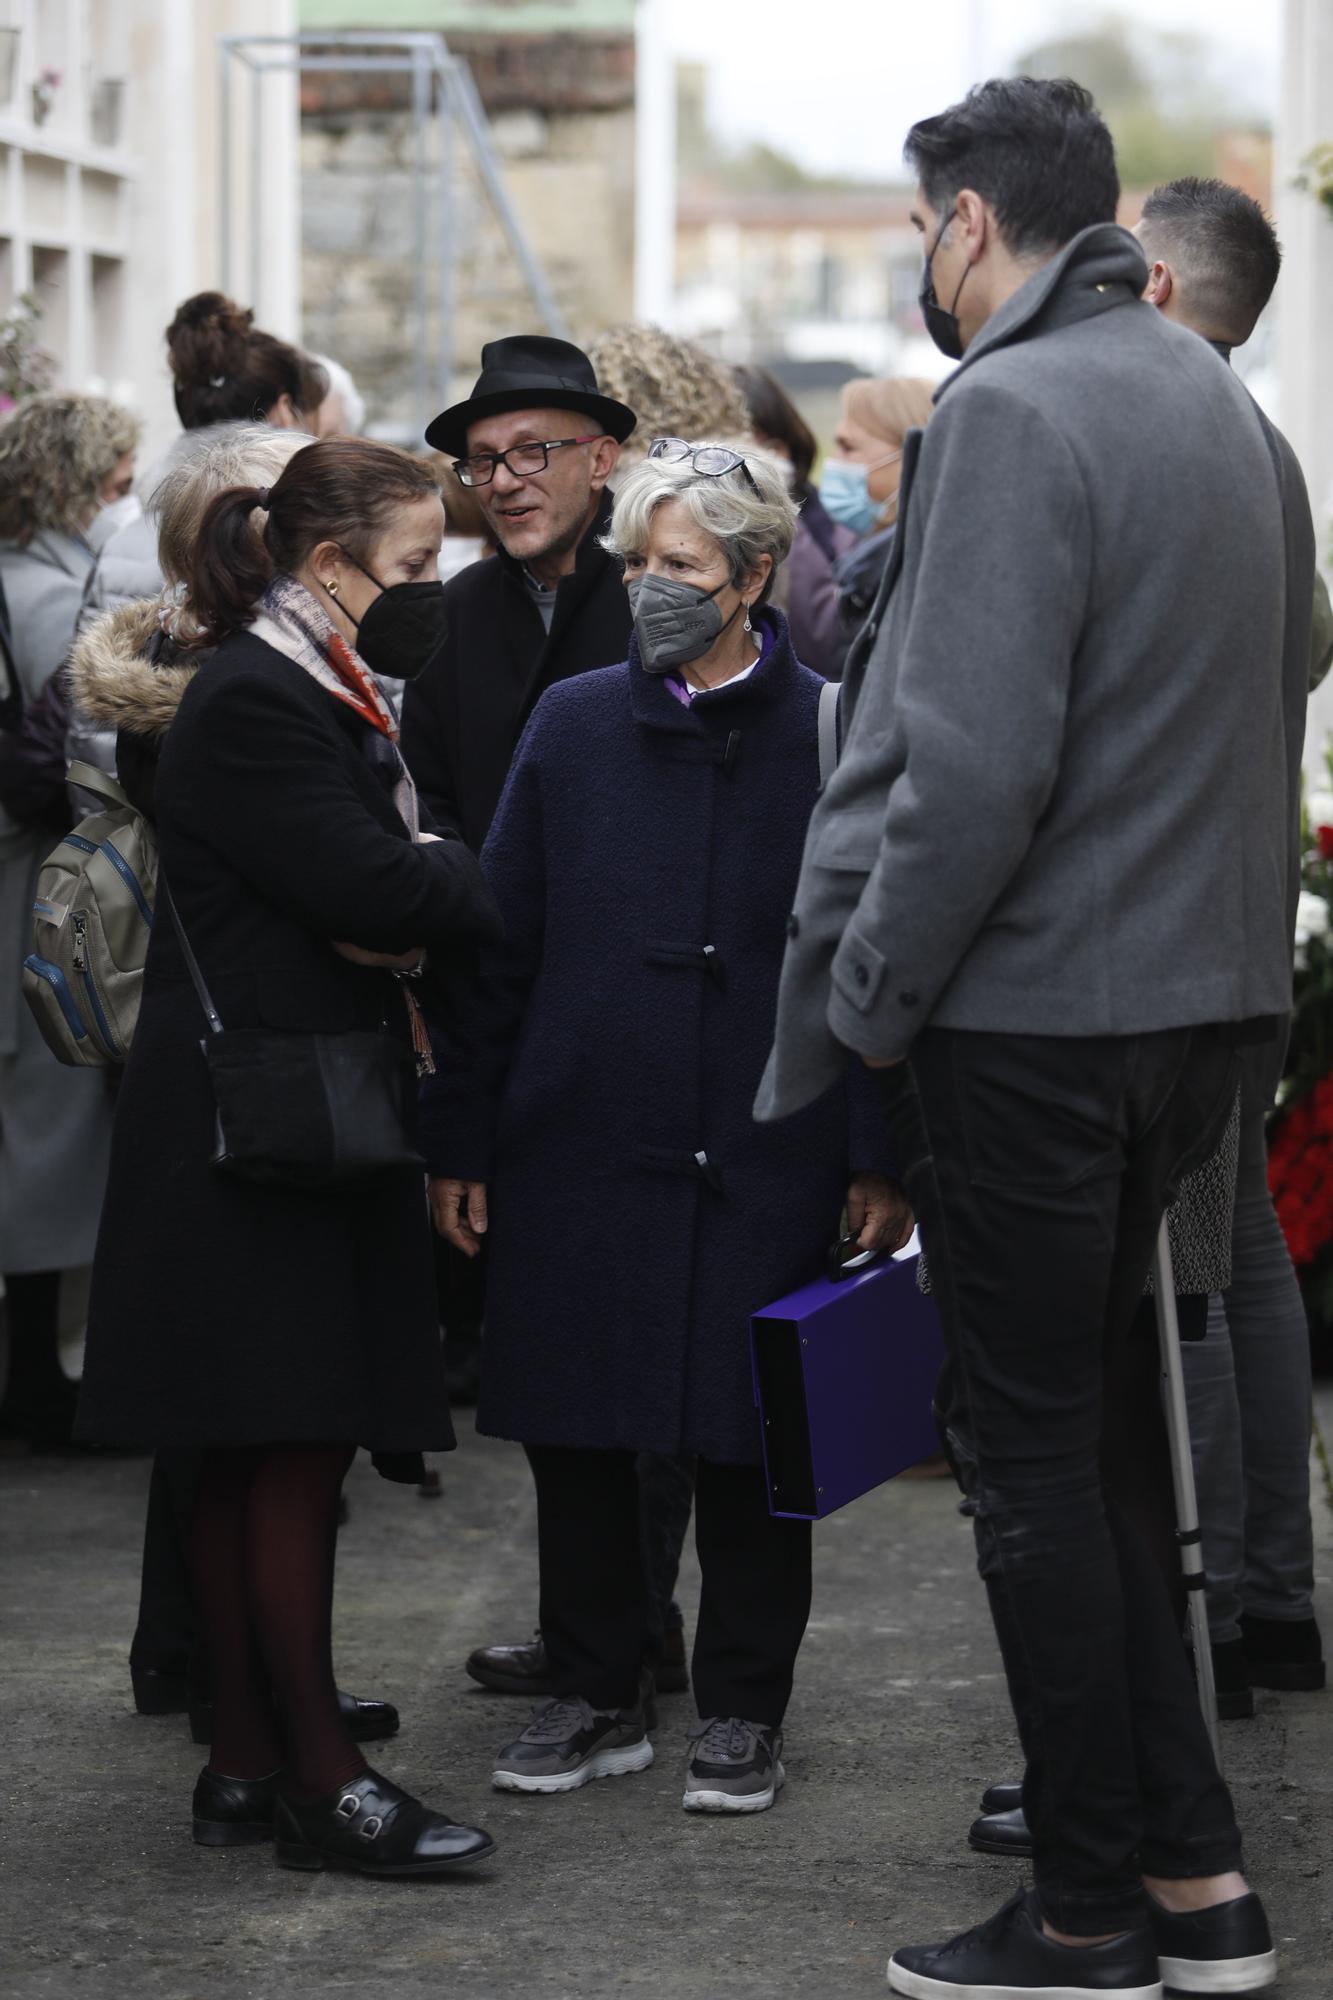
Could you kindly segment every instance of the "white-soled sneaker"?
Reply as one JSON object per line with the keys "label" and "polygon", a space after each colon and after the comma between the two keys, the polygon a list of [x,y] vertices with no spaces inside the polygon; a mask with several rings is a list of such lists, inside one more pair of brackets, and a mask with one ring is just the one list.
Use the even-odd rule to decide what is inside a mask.
{"label": "white-soled sneaker", "polygon": [[702,1723],[690,1738],[693,1745],[682,1806],[689,1812],[752,1813],[771,1808],[786,1779],[781,1761],[782,1731],[736,1718],[714,1718]]}
{"label": "white-soled sneaker", "polygon": [[553,1698],[536,1705],[532,1721],[519,1738],[499,1753],[491,1777],[496,1790],[538,1793],[569,1792],[598,1778],[639,1772],[652,1764],[654,1752],[648,1738],[642,1705],[629,1710],[597,1711],[581,1698]]}

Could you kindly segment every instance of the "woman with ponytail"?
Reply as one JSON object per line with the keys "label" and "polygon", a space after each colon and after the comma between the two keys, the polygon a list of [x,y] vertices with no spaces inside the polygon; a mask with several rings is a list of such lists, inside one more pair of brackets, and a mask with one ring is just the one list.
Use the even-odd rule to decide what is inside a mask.
{"label": "woman with ponytail", "polygon": [[426,1807],[364,1763],[333,1682],[330,1642],[335,1530],[341,1481],[359,1444],[389,1477],[417,1478],[420,1452],[452,1447],[421,1170],[387,1166],[347,1186],[314,1188],[236,1178],[215,1166],[218,1107],[202,1045],[210,1030],[182,948],[187,938],[225,1030],[327,1036],[388,1028],[430,1063],[413,989],[433,987],[443,1005],[459,952],[496,935],[499,921],[478,864],[458,840],[441,840],[423,820],[376,674],[409,678],[439,644],[441,501],[427,471],[391,446],[334,438],[299,449],[271,486],[231,487],[208,506],[190,559],[190,617],[215,648],[186,687],[162,748],[154,789],[162,871],[180,928],[161,888],[137,1029],[122,1086],[96,1263],[78,1436],[91,1443],[136,1443],[203,1453],[193,1532],[194,1580],[214,1676],[212,1753],[193,1794],[195,1839],[216,1847],[277,1837],[278,1860],[297,1868],[344,1867],[375,1875],[442,1875],[492,1852],[490,1837]]}

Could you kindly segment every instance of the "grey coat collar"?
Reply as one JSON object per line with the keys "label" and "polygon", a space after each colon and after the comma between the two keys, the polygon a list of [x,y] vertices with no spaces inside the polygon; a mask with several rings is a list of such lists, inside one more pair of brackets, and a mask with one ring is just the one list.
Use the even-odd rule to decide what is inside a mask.
{"label": "grey coat collar", "polygon": [[1036,272],[992,315],[972,342],[960,364],[935,392],[936,403],[973,364],[997,349],[1126,303],[1128,295],[1139,298],[1148,280],[1147,265],[1137,239],[1114,223],[1092,225],[1078,234]]}

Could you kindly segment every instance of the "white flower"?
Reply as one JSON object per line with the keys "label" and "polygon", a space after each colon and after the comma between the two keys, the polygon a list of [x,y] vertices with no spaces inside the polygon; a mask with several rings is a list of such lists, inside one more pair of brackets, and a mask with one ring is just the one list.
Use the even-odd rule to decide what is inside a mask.
{"label": "white flower", "polygon": [[1313,937],[1323,938],[1328,935],[1330,928],[1330,907],[1323,897],[1315,893],[1302,890],[1299,895],[1296,919],[1297,940],[1306,941]]}
{"label": "white flower", "polygon": [[1310,793],[1307,798],[1307,812],[1309,823],[1312,828],[1333,824],[1333,790],[1317,790]]}

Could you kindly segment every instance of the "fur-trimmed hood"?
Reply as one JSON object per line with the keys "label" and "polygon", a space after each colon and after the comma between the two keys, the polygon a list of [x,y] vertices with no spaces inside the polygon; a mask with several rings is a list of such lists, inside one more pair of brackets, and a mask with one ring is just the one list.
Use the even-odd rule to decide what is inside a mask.
{"label": "fur-trimmed hood", "polygon": [[159,633],[159,600],[143,600],[123,605],[102,615],[75,641],[68,668],[73,708],[88,719],[102,726],[153,737],[166,735],[187,686],[206,655],[203,651],[179,653],[157,662],[148,655],[150,646]]}

